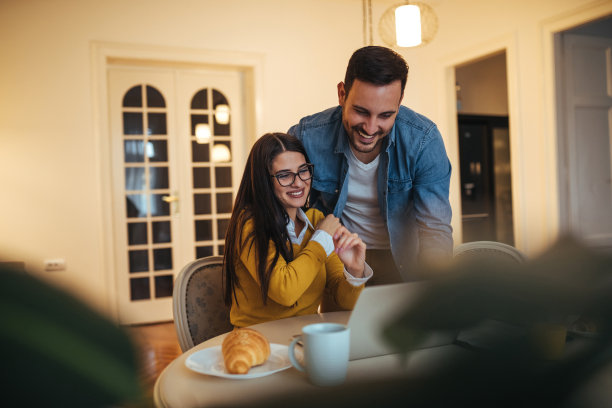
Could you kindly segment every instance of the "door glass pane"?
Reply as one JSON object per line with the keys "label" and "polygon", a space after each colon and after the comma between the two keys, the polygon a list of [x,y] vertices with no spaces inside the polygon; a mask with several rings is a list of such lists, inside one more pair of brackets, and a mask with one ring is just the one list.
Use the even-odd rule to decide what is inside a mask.
{"label": "door glass pane", "polygon": [[151,216],[165,216],[170,215],[170,208],[169,203],[165,202],[162,198],[167,194],[151,194]]}
{"label": "door glass pane", "polygon": [[127,163],[140,162],[138,163],[144,162],[144,142],[141,140],[125,140],[124,143],[124,161]]}
{"label": "door glass pane", "polygon": [[154,268],[157,272],[157,270],[172,270],[172,252],[171,248],[162,248],[160,249],[154,249],[153,253],[154,259]]}
{"label": "door glass pane", "polygon": [[147,223],[141,222],[134,223],[128,223],[128,245],[139,245],[147,243]]}
{"label": "door glass pane", "polygon": [[216,187],[232,187],[232,176],[231,167],[215,167],[215,183]]}
{"label": "door glass pane", "polygon": [[149,270],[148,255],[148,250],[129,250],[129,269],[130,273],[139,272],[145,272]]}
{"label": "door glass pane", "polygon": [[232,209],[233,202],[232,197],[232,193],[219,193],[216,195],[217,213],[231,213]]}
{"label": "door glass pane", "polygon": [[194,214],[211,214],[211,198],[210,194],[194,194]]}
{"label": "door glass pane", "polygon": [[197,92],[192,99],[191,104],[191,109],[208,109],[208,103],[207,90],[206,88]]}
{"label": "door glass pane", "polygon": [[229,223],[229,219],[218,219],[217,221],[218,235],[217,239],[222,240],[226,239],[225,238],[225,234],[226,234]]}
{"label": "door glass pane", "polygon": [[129,191],[130,190],[145,190],[145,167],[129,167],[125,169],[125,189]]}
{"label": "door glass pane", "polygon": [[192,140],[192,162],[209,162],[210,158],[209,149],[209,144],[200,144]]}
{"label": "door glass pane", "polygon": [[144,194],[127,194],[126,197],[127,218],[142,217],[146,217],[147,213],[147,196]]}
{"label": "door glass pane", "polygon": [[215,118],[214,123],[214,134],[220,136],[229,136],[230,134],[230,125],[228,124],[222,124],[218,123]]}
{"label": "door glass pane", "polygon": [[142,278],[136,278],[130,279],[131,299],[132,301],[137,300],[141,300],[150,299],[150,294],[149,279],[147,276]]}
{"label": "door glass pane", "polygon": [[152,222],[153,238],[153,243],[164,243],[171,242],[171,222],[167,221]]}
{"label": "door glass pane", "polygon": [[209,124],[208,115],[192,114],[191,117],[191,135],[195,137],[195,129],[196,125],[201,124]]}
{"label": "door glass pane", "polygon": [[212,93],[213,103],[213,107],[215,107],[220,104],[228,105],[228,102],[226,97],[219,91],[215,89],[213,89]]}
{"label": "door glass pane", "polygon": [[167,148],[167,140],[155,140],[147,142],[147,156],[150,162],[164,162],[168,161]]}
{"label": "door glass pane", "polygon": [[165,107],[165,103],[164,99],[162,95],[158,90],[151,86],[147,85],[146,89],[147,95],[147,106],[150,107]]}
{"label": "door glass pane", "polygon": [[214,255],[213,254],[213,247],[211,246],[197,246],[196,249],[196,259]]}
{"label": "door glass pane", "polygon": [[211,220],[195,220],[195,236],[196,234],[195,241],[205,241],[212,240],[212,224]]}
{"label": "door glass pane", "polygon": [[126,93],[124,97],[122,107],[142,107],[142,90],[141,86],[135,86]]}
{"label": "door glass pane", "polygon": [[210,168],[206,167],[193,167],[193,188],[210,188],[211,185],[210,180]]}
{"label": "door glass pane", "polygon": [[150,189],[167,189],[169,186],[169,180],[168,167],[150,167]]}
{"label": "door glass pane", "polygon": [[143,118],[142,113],[124,112],[123,115],[124,135],[143,135]]}
{"label": "door glass pane", "polygon": [[148,113],[148,135],[163,135],[167,134],[166,121],[166,113]]}
{"label": "door glass pane", "polygon": [[172,297],[173,287],[173,275],[164,275],[162,276],[156,276],[154,280],[155,292],[155,297],[157,298],[168,297]]}

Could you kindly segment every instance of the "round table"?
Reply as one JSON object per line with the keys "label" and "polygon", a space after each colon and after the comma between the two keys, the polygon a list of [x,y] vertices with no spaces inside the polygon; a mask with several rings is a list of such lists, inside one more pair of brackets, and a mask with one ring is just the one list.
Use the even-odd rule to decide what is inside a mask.
{"label": "round table", "polygon": [[[221,345],[226,333],[208,340],[188,350],[169,364],[156,381],[154,392],[154,400],[157,407],[204,407],[208,405],[219,405],[244,402],[273,396],[280,392],[302,391],[319,388],[308,382],[306,375],[292,367],[288,369],[268,376],[243,380],[228,379],[197,373],[186,367],[185,361],[191,354],[208,347]],[[271,343],[289,345],[294,335],[301,333],[301,328],[306,325],[321,322],[331,322],[347,324],[351,312],[330,312],[330,313],[307,315],[272,321],[252,326],[251,327],[263,333]],[[347,375],[347,382],[379,378],[405,372],[401,358],[395,354],[351,361]]]}

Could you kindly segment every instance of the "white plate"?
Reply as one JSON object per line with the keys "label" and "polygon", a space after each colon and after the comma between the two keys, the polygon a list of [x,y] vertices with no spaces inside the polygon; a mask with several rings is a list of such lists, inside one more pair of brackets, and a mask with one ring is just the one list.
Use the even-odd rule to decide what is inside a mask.
{"label": "white plate", "polygon": [[219,377],[235,379],[247,379],[265,376],[284,370],[292,366],[288,356],[288,346],[272,343],[270,345],[271,352],[270,355],[265,363],[251,368],[247,374],[231,374],[227,372],[224,363],[221,350],[221,346],[216,346],[200,350],[192,354],[186,359],[185,363],[188,368],[196,372]]}

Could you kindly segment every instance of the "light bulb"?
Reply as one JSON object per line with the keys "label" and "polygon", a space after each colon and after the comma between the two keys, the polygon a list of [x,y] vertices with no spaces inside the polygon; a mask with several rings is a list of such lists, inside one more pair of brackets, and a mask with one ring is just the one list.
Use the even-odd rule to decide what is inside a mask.
{"label": "light bulb", "polygon": [[196,142],[200,144],[208,143],[210,141],[211,137],[211,130],[210,125],[201,123],[196,125],[195,130]]}
{"label": "light bulb", "polygon": [[215,111],[215,119],[218,124],[220,124],[224,125],[229,123],[230,110],[228,105],[225,104],[221,104],[216,106]]}
{"label": "light bulb", "polygon": [[421,34],[421,23],[420,10],[417,5],[404,5],[396,8],[395,12],[396,34],[396,41],[398,46],[405,47],[410,47],[419,45],[422,41]]}

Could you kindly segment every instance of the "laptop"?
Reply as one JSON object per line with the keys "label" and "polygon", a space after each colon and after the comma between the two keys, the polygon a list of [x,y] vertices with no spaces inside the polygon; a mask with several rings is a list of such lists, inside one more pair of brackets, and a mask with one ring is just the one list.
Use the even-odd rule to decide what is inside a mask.
{"label": "laptop", "polygon": [[[426,284],[425,282],[407,282],[395,284],[366,287],[361,293],[351,314],[347,325],[350,329],[350,350],[349,359],[354,360],[391,354],[396,352],[386,341],[382,336],[383,329],[389,324],[398,318],[410,305]],[[451,344],[456,339],[456,333],[433,333],[430,337],[418,346],[421,348],[433,347]]]}

